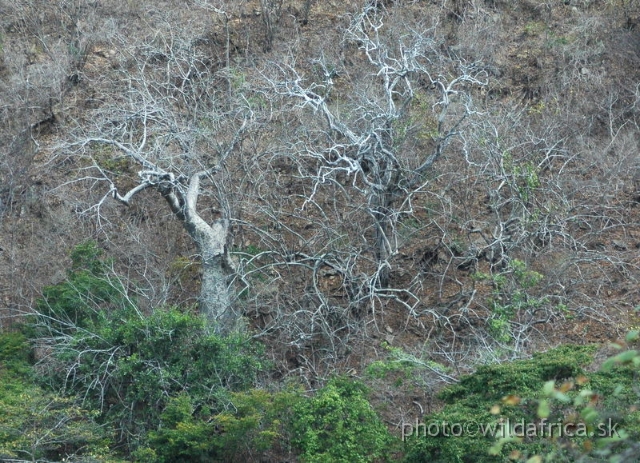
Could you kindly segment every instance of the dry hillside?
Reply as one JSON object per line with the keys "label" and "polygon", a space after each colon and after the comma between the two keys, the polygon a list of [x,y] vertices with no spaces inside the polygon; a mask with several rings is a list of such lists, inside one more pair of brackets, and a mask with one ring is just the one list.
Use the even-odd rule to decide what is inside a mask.
{"label": "dry hillside", "polygon": [[560,343],[589,343],[614,339],[639,325],[640,167],[640,5],[637,0],[400,0],[374,1],[254,0],[233,1],[1,0],[0,13],[0,322],[6,328],[31,310],[43,287],[63,280],[73,245],[93,239],[114,259],[114,269],[146,311],[171,303],[195,311],[202,275],[197,248],[158,190],[145,189],[126,206],[113,199],[113,187],[123,194],[138,184],[140,164],[116,145],[97,142],[98,138],[138,147],[165,168],[186,176],[224,160],[221,171],[202,180],[198,209],[206,221],[229,217],[234,304],[246,327],[267,345],[279,380],[295,376],[312,390],[336,372],[359,376],[367,365],[396,348],[427,366],[419,387],[395,388],[380,384],[379,399],[394,402],[385,416],[390,427],[433,406],[431,395],[439,386],[482,363],[522,357]]}

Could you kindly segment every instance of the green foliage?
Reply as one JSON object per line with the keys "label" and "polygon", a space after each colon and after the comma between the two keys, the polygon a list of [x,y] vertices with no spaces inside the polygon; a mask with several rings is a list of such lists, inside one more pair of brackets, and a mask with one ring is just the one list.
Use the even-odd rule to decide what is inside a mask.
{"label": "green foliage", "polygon": [[242,69],[235,67],[231,67],[228,71],[228,78],[233,90],[237,91],[246,89],[247,82],[246,75]]}
{"label": "green foliage", "polygon": [[255,461],[259,455],[265,455],[273,448],[288,441],[287,428],[292,416],[292,407],[303,398],[298,391],[287,391],[272,393],[259,389],[253,389],[246,392],[232,393],[231,400],[233,407],[218,414],[212,414],[208,408],[195,409],[190,397],[186,394],[176,397],[170,402],[162,416],[162,427],[150,434],[149,445],[144,461],[152,461],[148,456],[152,451],[156,462],[183,462],[204,461],[237,462]]}
{"label": "green foliage", "polygon": [[[116,175],[120,175],[126,173],[130,173],[133,169],[133,164],[128,156],[119,155],[112,145],[96,144],[93,148],[93,159],[98,166],[105,171],[110,172]],[[69,50],[72,55],[79,55],[81,51],[74,48]]]}
{"label": "green foliage", "polygon": [[[443,422],[465,425],[471,422],[471,428],[462,427],[463,432],[470,430],[476,433],[462,432],[457,438],[442,432],[436,436],[417,433],[407,441],[405,462],[431,461],[438,462],[496,462],[511,459],[525,461],[535,455],[545,455],[547,461],[576,461],[577,455],[586,449],[597,449],[595,445],[577,431],[583,428],[588,432],[595,432],[606,427],[607,419],[612,418],[625,428],[625,435],[640,436],[640,413],[628,414],[639,398],[634,390],[635,374],[630,367],[633,363],[631,353],[610,372],[587,373],[586,367],[593,361],[597,346],[562,346],[545,353],[536,354],[532,359],[482,367],[474,374],[461,378],[459,383],[442,391],[439,396],[446,404],[441,412],[423,417],[423,423],[439,423],[441,431]],[[576,435],[569,437],[559,435],[558,427],[567,422],[574,424],[572,428]],[[541,430],[540,425],[542,417],[555,425]],[[536,434],[527,434],[532,424]],[[594,461],[602,455],[593,453]]]}
{"label": "green foliage", "polygon": [[0,334],[0,368],[4,375],[9,375],[27,378],[31,373],[31,353],[25,337],[21,332],[8,332]]}
{"label": "green foliage", "polygon": [[293,436],[293,443],[301,452],[301,461],[308,463],[333,462],[340,463],[369,462],[375,459],[384,459],[393,439],[366,399],[367,390],[362,383],[344,378],[336,378],[328,383],[325,387],[318,391],[315,397],[299,403],[294,407]]}
{"label": "green foliage", "polygon": [[527,202],[530,200],[533,190],[540,187],[540,180],[538,176],[538,168],[531,161],[519,166],[514,166],[513,173],[517,180],[518,190],[519,195],[523,202]]}
{"label": "green foliage", "polygon": [[[537,418],[560,424],[553,433],[537,437],[541,443],[539,452],[520,452],[514,456],[513,460],[524,461],[607,461],[613,463],[636,461],[640,458],[640,413],[638,409],[640,395],[637,389],[637,372],[640,365],[640,357],[635,350],[629,350],[610,358],[603,364],[599,371],[582,374],[562,383],[555,381],[548,381],[537,391],[538,403],[536,414]],[[505,442],[503,438],[497,440],[492,448],[494,452],[500,452]]]}
{"label": "green foliage", "polygon": [[111,265],[110,261],[103,259],[102,252],[94,242],[86,242],[76,247],[71,255],[72,267],[67,276],[66,280],[62,283],[44,288],[42,297],[36,305],[36,309],[47,330],[52,331],[58,334],[69,333],[80,328],[85,329],[92,329],[107,322],[107,313],[116,310],[133,308],[127,298],[124,289],[118,280],[110,277],[108,271]]}
{"label": "green foliage", "polygon": [[384,342],[383,346],[388,352],[389,358],[372,362],[366,369],[366,373],[370,378],[382,379],[386,377],[390,374],[399,374],[403,377],[406,377],[411,374],[415,366],[412,362],[408,361],[404,357],[402,349],[392,347]]}
{"label": "green foliage", "polygon": [[382,345],[388,351],[388,358],[372,362],[366,369],[366,373],[370,378],[377,379],[384,379],[392,375],[395,377],[395,386],[401,386],[406,380],[410,379],[414,380],[419,377],[420,373],[427,371],[432,371],[446,373],[448,370],[445,366],[431,360],[420,358],[407,352],[400,348],[391,346],[385,343]]}
{"label": "green foliage", "polygon": [[201,268],[201,263],[194,261],[187,257],[178,257],[169,264],[168,273],[174,278],[182,284],[184,284],[189,280],[195,280],[199,275]]}
{"label": "green foliage", "polygon": [[503,397],[513,394],[532,394],[538,391],[540,383],[552,380],[561,381],[581,374],[584,366],[590,363],[597,347],[593,345],[585,346],[579,346],[567,345],[542,353],[536,353],[530,360],[522,360],[500,364],[482,366],[472,375],[462,377],[458,384],[449,387],[440,393],[439,397],[448,404],[454,404],[470,400],[495,403]]}
{"label": "green foliage", "polygon": [[77,405],[76,400],[45,392],[35,386],[23,385],[20,394],[3,394],[0,403],[0,457],[37,459],[44,458],[57,460],[71,454],[83,455],[88,458],[108,454],[108,441],[105,437],[103,429],[94,421],[96,415]]}
{"label": "green foliage", "polygon": [[[533,162],[528,160],[524,162],[516,160],[510,152],[506,151],[502,154],[502,160],[504,172],[508,175],[508,179],[512,189],[524,204],[529,203],[533,198],[534,191],[540,187],[541,183],[539,175],[539,167]],[[538,105],[536,109],[535,105],[532,111],[542,110],[543,106]]]}
{"label": "green foliage", "polygon": [[548,298],[531,296],[530,292],[542,281],[544,275],[528,269],[526,264],[520,260],[514,259],[509,262],[509,266],[502,272],[493,276],[477,273],[472,277],[477,280],[491,279],[494,287],[489,303],[492,313],[491,317],[488,321],[489,330],[496,340],[505,343],[512,341],[511,322],[519,313],[536,310],[549,303]]}
{"label": "green foliage", "polygon": [[[68,345],[58,347],[56,354],[61,365],[48,372],[53,384],[84,397],[87,404],[102,411],[102,420],[116,425],[122,436],[143,436],[146,429],[156,429],[160,421],[160,416],[171,398],[187,392],[196,404],[221,408],[229,402],[229,391],[246,389],[252,385],[258,372],[264,368],[260,348],[239,335],[223,338],[207,333],[204,322],[200,317],[171,308],[157,310],[148,317],[140,317],[136,312],[120,313],[113,319],[106,318],[105,323],[97,326],[93,333],[87,334],[85,330],[78,331]],[[138,445],[136,439],[128,445]]]}
{"label": "green foliage", "polygon": [[546,27],[545,23],[537,21],[531,21],[526,24],[524,28],[524,32],[529,35],[535,36],[538,35],[544,31],[545,31]]}
{"label": "green foliage", "polygon": [[220,440],[229,460],[232,455],[248,454],[252,452],[263,452],[271,448],[278,442],[285,443],[290,440],[288,430],[294,407],[304,399],[299,391],[294,389],[273,393],[260,389],[253,389],[247,392],[233,393],[232,402],[235,408],[233,413],[227,411],[216,416],[215,423],[224,431]]}
{"label": "green foliage", "polygon": [[42,310],[35,319],[35,336],[47,343],[51,352],[50,359],[42,364],[42,380],[56,391],[60,389],[83,398],[85,406],[100,411],[99,420],[115,427],[118,432],[118,439],[130,452],[143,442],[148,431],[158,427],[163,412],[172,398],[188,393],[195,406],[221,410],[230,403],[230,392],[248,389],[254,384],[257,374],[266,367],[260,346],[240,334],[222,337],[210,333],[203,318],[174,308],[158,308],[147,317],[140,313],[116,279],[107,272],[108,265],[95,245],[82,245],[72,254],[73,266],[67,281],[46,289],[44,300],[37,305]]}
{"label": "green foliage", "polygon": [[29,347],[24,336],[19,333],[1,333],[0,338],[0,459],[9,458],[34,460],[41,459],[58,459],[73,455],[78,462],[87,459],[94,461],[105,461],[101,458],[108,453],[108,441],[103,430],[94,420],[95,414],[79,406],[77,399],[64,397],[48,392],[33,384],[33,372],[29,360],[31,356]]}
{"label": "green foliage", "polygon": [[275,451],[279,455],[290,453],[294,449],[300,452],[301,462],[367,462],[377,459],[384,460],[394,441],[366,399],[366,389],[362,383],[348,379],[339,378],[332,381],[310,398],[304,398],[298,390],[287,390],[274,393],[259,389],[230,394],[231,405],[227,410],[217,413],[207,408],[196,406],[190,397],[185,394],[174,398],[166,408],[162,416],[162,427],[149,434],[149,447],[143,450],[144,461],[169,462],[189,462],[193,461],[234,462],[255,461]]}
{"label": "green foliage", "polygon": [[391,126],[393,134],[394,149],[399,150],[403,144],[409,140],[413,143],[418,142],[429,142],[440,137],[438,121],[432,107],[433,103],[429,99],[426,93],[418,90],[413,96],[407,106],[405,111],[391,121]]}
{"label": "green foliage", "polygon": [[[421,421],[426,424],[437,423],[439,428],[432,427],[429,433],[417,431],[406,443],[405,462],[421,462],[426,461],[451,463],[474,462],[503,462],[512,450],[520,449],[532,452],[539,449],[540,442],[534,440],[525,443],[505,442],[498,455],[488,455],[488,450],[501,430],[501,422],[519,423],[523,419],[533,419],[538,405],[537,400],[520,401],[519,396],[536,397],[539,393],[539,385],[547,381],[568,379],[583,374],[583,367],[591,361],[596,346],[564,346],[545,353],[536,354],[532,359],[480,367],[474,374],[461,378],[459,383],[443,390],[438,396],[447,404],[441,412],[424,416]],[[463,427],[461,435],[451,435],[451,427],[455,422]],[[480,431],[480,425],[486,428],[486,436]],[[442,423],[449,423],[448,428]]]}
{"label": "green foliage", "polygon": [[194,414],[194,406],[190,397],[186,393],[171,399],[162,416],[162,426],[156,431],[151,432],[149,438],[150,447],[143,451],[139,450],[137,454],[137,461],[180,462],[215,461],[217,447],[216,442],[212,438],[215,429],[211,423],[205,420],[195,419]]}

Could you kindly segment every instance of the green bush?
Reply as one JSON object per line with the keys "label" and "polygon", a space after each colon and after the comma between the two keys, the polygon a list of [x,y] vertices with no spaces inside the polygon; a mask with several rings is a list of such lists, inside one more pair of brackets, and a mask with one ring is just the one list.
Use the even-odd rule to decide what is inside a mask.
{"label": "green bush", "polygon": [[[545,445],[541,451],[534,455],[523,453],[513,454],[513,460],[524,461],[534,461],[599,462],[620,463],[640,460],[640,392],[637,387],[640,364],[640,353],[634,349],[629,349],[607,359],[598,371],[577,377],[574,381],[569,381],[559,384],[554,381],[546,382],[539,393],[540,398],[537,413],[539,419],[555,420],[564,424],[571,423],[573,436],[561,435],[558,430],[554,436],[545,436]],[[627,342],[637,342],[640,337],[638,331],[632,331],[627,337]],[[491,450],[498,453],[501,449],[505,439],[499,439]],[[612,344],[616,348],[622,350],[622,345]]]}
{"label": "green bush", "polygon": [[51,355],[40,364],[42,381],[48,386],[83,398],[85,406],[99,411],[99,421],[116,428],[116,438],[127,454],[145,443],[148,432],[157,429],[161,422],[161,416],[173,398],[187,394],[195,407],[208,407],[215,411],[223,410],[230,402],[230,392],[248,389],[253,386],[260,371],[266,368],[261,347],[245,336],[238,334],[222,337],[210,333],[202,317],[173,308],[157,308],[148,317],[142,314],[127,295],[117,279],[108,272],[109,264],[93,244],[78,247],[73,255],[73,266],[66,281],[47,289],[34,321],[36,341],[45,344]]}
{"label": "green bush", "polygon": [[298,390],[288,390],[274,393],[257,389],[232,394],[229,410],[213,414],[211,410],[196,407],[189,396],[184,395],[173,399],[162,415],[162,425],[157,431],[150,433],[149,444],[141,460],[163,463],[200,461],[223,462],[242,462],[269,459],[269,455],[284,455],[299,454],[300,461],[308,463],[359,462],[384,461],[397,443],[377,416],[366,398],[367,390],[361,382],[338,377],[318,391],[314,397],[304,398]]}
{"label": "green bush", "polygon": [[196,408],[187,394],[172,399],[162,415],[162,426],[156,431],[150,433],[149,445],[140,461],[153,461],[161,463],[178,462],[239,462],[254,461],[265,458],[274,451],[281,455],[288,452],[289,437],[287,432],[292,416],[292,407],[303,398],[298,391],[287,391],[272,393],[258,388],[245,392],[231,394],[232,408],[214,415],[209,408]]}
{"label": "green bush", "polygon": [[[427,461],[453,463],[470,462],[499,462],[521,459],[525,461],[538,455],[550,456],[546,461],[577,461],[576,449],[590,448],[589,438],[578,435],[561,439],[557,434],[558,424],[571,422],[592,431],[612,417],[628,432],[639,435],[640,428],[639,413],[629,413],[638,402],[638,396],[634,389],[635,373],[630,366],[621,365],[610,371],[588,373],[585,367],[591,363],[598,346],[563,346],[544,353],[535,354],[532,359],[480,367],[474,374],[461,378],[459,383],[442,391],[438,396],[447,403],[441,412],[422,417],[423,424],[439,423],[441,432],[436,436],[419,429],[406,442],[404,462],[418,462]],[[549,423],[556,423],[556,427],[545,427],[546,435],[537,428],[535,435],[522,435],[530,424],[539,424],[543,418]],[[459,436],[450,431],[454,422],[463,425]],[[479,430],[479,425],[492,430],[483,436]],[[587,415],[578,413],[578,409],[588,409]],[[473,435],[464,426],[470,422]],[[548,434],[555,429],[557,435]]]}
{"label": "green bush", "polygon": [[103,429],[94,420],[95,414],[81,407],[75,397],[65,397],[45,391],[33,383],[34,372],[29,362],[31,357],[30,349],[24,336],[19,333],[1,333],[0,338],[0,460],[9,459],[20,459],[34,461],[41,459],[56,460],[73,457],[75,461],[103,461],[108,452],[108,440]]}
{"label": "green bush", "polygon": [[70,333],[82,329],[93,329],[97,326],[107,323],[107,314],[112,311],[132,308],[130,300],[126,297],[126,292],[118,279],[110,275],[111,262],[103,257],[103,253],[94,242],[87,242],[77,246],[71,254],[72,266],[65,281],[59,284],[44,288],[42,297],[37,303],[36,308],[41,322],[40,327],[45,329],[48,333],[39,332],[40,335],[51,334],[57,335]]}
{"label": "green bush", "polygon": [[308,463],[345,463],[370,462],[376,459],[384,460],[393,444],[393,438],[378,417],[366,398],[367,390],[362,383],[344,378],[336,378],[318,391],[315,397],[298,403],[294,408],[294,417],[292,425],[293,438],[292,444],[301,451],[301,461]]}
{"label": "green bush", "polygon": [[534,313],[550,303],[547,297],[536,297],[531,294],[542,280],[544,275],[529,269],[523,261],[512,259],[504,270],[497,274],[491,275],[480,273],[474,274],[474,278],[480,280],[491,280],[493,288],[492,294],[488,301],[491,311],[491,316],[487,321],[488,332],[500,343],[511,343],[515,339],[512,330],[512,323],[517,316],[529,313]]}
{"label": "green bush", "polygon": [[101,411],[101,421],[113,424],[120,432],[120,439],[125,439],[129,448],[136,446],[148,430],[156,429],[160,422],[160,417],[171,398],[187,392],[195,404],[221,409],[229,403],[229,392],[236,390],[243,390],[252,386],[258,372],[265,368],[260,347],[239,335],[221,337],[208,333],[201,318],[174,308],[158,309],[148,317],[141,317],[135,313],[119,313],[113,319],[107,315],[104,324],[97,324],[92,334],[80,329],[67,342],[56,347],[56,361],[46,373],[51,385],[85,398],[86,405]]}

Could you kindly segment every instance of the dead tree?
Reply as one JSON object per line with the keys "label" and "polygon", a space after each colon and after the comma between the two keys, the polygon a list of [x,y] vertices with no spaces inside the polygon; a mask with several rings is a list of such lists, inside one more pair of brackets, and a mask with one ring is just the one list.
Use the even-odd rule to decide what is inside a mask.
{"label": "dead tree", "polygon": [[[354,85],[350,95],[336,95],[334,82],[341,78],[340,72],[323,58],[313,64],[322,71],[320,81],[310,82],[295,67],[279,65],[273,73],[265,76],[279,97],[295,101],[297,106],[313,110],[309,126],[317,125],[319,117],[324,120],[323,134],[302,148],[301,154],[316,161],[315,190],[329,179],[334,179],[339,175],[348,177],[352,186],[365,196],[368,214],[374,226],[373,251],[377,268],[374,273],[375,287],[384,289],[389,285],[390,258],[398,251],[394,241],[395,224],[403,205],[423,187],[425,175],[445,152],[453,139],[458,136],[464,122],[474,111],[469,88],[486,85],[486,73],[477,65],[451,59],[442,53],[437,42],[428,32],[403,35],[395,42],[385,37],[389,28],[385,24],[385,10],[368,5],[352,22],[346,34],[346,44],[356,44],[366,57],[367,74],[359,74],[369,81]],[[429,138],[422,152],[406,149],[405,139],[412,137]],[[321,146],[317,140],[326,140]]]}
{"label": "dead tree", "polygon": [[[124,39],[113,46],[122,50],[122,63],[134,61],[134,65],[120,66],[120,79],[123,89],[111,89],[112,100],[97,108],[91,118],[75,129],[73,141],[64,143],[60,148],[72,156],[91,160],[81,181],[108,184],[108,191],[89,208],[101,219],[101,205],[111,198],[128,205],[144,190],[154,190],[164,198],[174,216],[181,222],[198,249],[202,265],[202,279],[199,307],[201,312],[220,333],[231,331],[239,317],[233,310],[234,294],[229,280],[233,270],[228,253],[230,239],[231,193],[225,185],[225,164],[232,153],[239,148],[252,116],[250,109],[238,103],[230,110],[216,102],[229,100],[228,90],[210,67],[209,61],[187,40],[181,41],[177,36],[158,34],[152,42],[130,49]],[[218,216],[209,224],[198,211],[197,204],[206,186],[219,205],[213,212]],[[133,179],[136,185],[123,191],[116,185],[131,184]],[[119,164],[127,166],[124,173],[112,167]],[[137,179],[129,174],[137,169]]]}

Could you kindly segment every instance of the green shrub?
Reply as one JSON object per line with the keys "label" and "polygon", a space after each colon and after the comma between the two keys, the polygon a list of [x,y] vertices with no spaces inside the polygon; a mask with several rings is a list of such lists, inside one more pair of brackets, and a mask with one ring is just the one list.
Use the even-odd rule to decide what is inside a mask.
{"label": "green shrub", "polygon": [[271,392],[261,389],[253,389],[246,392],[234,393],[231,398],[234,409],[226,411],[215,416],[214,423],[223,431],[218,441],[224,450],[225,461],[248,461],[250,456],[268,452],[274,449],[284,453],[288,451],[291,437],[289,433],[294,407],[305,399],[297,388],[278,392]]}
{"label": "green shrub", "polygon": [[[549,380],[563,381],[582,374],[584,366],[591,362],[596,346],[563,346],[548,352],[536,354],[530,359],[480,367],[474,374],[460,378],[459,383],[442,390],[438,397],[447,403],[441,412],[424,416],[421,421],[427,426],[432,423],[437,423],[439,434],[434,427],[427,432],[421,429],[406,441],[405,463],[427,461],[453,463],[472,462],[493,462],[506,461],[510,452],[518,448],[515,443],[506,443],[498,455],[489,455],[488,450],[494,442],[496,436],[491,434],[492,430],[500,431],[500,423],[505,423],[508,417],[510,424],[517,424],[523,420],[530,421],[535,418],[540,385]],[[452,435],[450,427],[454,422],[463,426],[461,436]],[[530,451],[539,450],[540,442],[534,440],[523,445]],[[490,430],[485,437],[478,431],[481,425]],[[518,397],[532,397],[528,400],[519,401]],[[471,426],[471,432],[464,426]],[[457,428],[453,434],[460,433]],[[443,423],[449,423],[448,428]]]}
{"label": "green shrub", "polygon": [[135,306],[115,277],[108,271],[109,265],[95,245],[79,246],[73,254],[73,266],[66,281],[48,288],[43,299],[38,305],[41,310],[34,320],[36,341],[46,344],[51,355],[40,365],[42,381],[51,388],[82,397],[84,406],[98,410],[100,422],[113,426],[117,432],[117,440],[128,453],[143,445],[149,431],[157,429],[161,422],[161,416],[173,398],[187,394],[195,407],[208,407],[215,411],[223,410],[230,402],[230,393],[253,387],[257,376],[266,366],[260,346],[245,336],[238,334],[222,337],[210,333],[203,318],[174,308],[158,308],[146,317]]}
{"label": "green shrub", "polygon": [[[636,374],[630,361],[624,362],[609,371],[587,372],[585,367],[591,363],[598,346],[563,346],[544,353],[535,354],[532,359],[482,367],[474,374],[461,378],[459,383],[442,391],[439,396],[447,404],[441,412],[423,417],[424,424],[439,423],[441,432],[435,436],[419,429],[407,441],[404,462],[500,462],[512,460],[526,460],[545,454],[546,461],[575,461],[584,457],[586,461],[601,461],[603,454],[589,453],[597,444],[577,430],[596,431],[611,418],[625,429],[626,435],[640,436],[640,413],[630,413],[638,403],[638,395],[635,390]],[[557,428],[567,423],[575,423],[574,436],[560,436]],[[449,432],[453,423],[462,424],[460,436]],[[547,422],[543,432],[539,427],[528,436],[529,429]],[[490,430],[484,435],[478,431],[480,426]],[[464,426],[470,422],[474,436]],[[600,445],[611,445],[606,439]],[[449,428],[441,425],[449,422]]]}
{"label": "green shrub", "polygon": [[[80,329],[93,329],[97,326],[106,324],[109,311],[133,308],[118,278],[108,275],[111,263],[102,257],[102,252],[94,242],[86,242],[76,247],[71,255],[72,267],[68,273],[65,282],[44,288],[42,298],[37,302],[36,309],[39,315],[41,331],[39,335],[52,334],[56,335],[67,334]],[[43,328],[47,333],[42,332]]]}
{"label": "green shrub", "polygon": [[544,275],[529,269],[523,261],[513,259],[508,263],[508,267],[498,274],[492,275],[481,273],[475,273],[474,278],[480,280],[490,279],[494,288],[488,302],[491,309],[491,316],[487,321],[488,332],[500,343],[509,343],[513,341],[512,322],[519,315],[536,312],[550,303],[547,297],[536,297],[531,294],[542,280]]}
{"label": "green shrub", "polygon": [[158,309],[148,317],[141,317],[136,313],[117,313],[117,317],[111,318],[107,315],[103,324],[97,324],[93,332],[80,330],[62,344],[54,346],[56,363],[52,361],[46,375],[51,385],[85,398],[86,405],[101,411],[101,421],[114,425],[120,432],[120,439],[126,439],[129,450],[138,445],[148,430],[156,429],[160,422],[160,417],[171,398],[187,392],[195,404],[221,409],[229,403],[229,392],[236,390],[243,390],[252,386],[258,373],[265,367],[259,346],[239,334],[222,338],[208,333],[202,318],[173,308]]}
{"label": "green shrub", "polygon": [[33,461],[41,459],[55,460],[72,457],[77,461],[104,461],[102,457],[108,454],[108,440],[104,431],[94,420],[95,414],[81,407],[75,397],[65,397],[45,391],[32,383],[34,375],[29,361],[31,357],[30,348],[22,334],[18,333],[1,333],[0,338],[0,460],[9,459],[19,459]]}
{"label": "green shrub", "polygon": [[232,405],[229,409],[214,415],[209,408],[196,408],[187,394],[173,398],[162,415],[162,426],[156,431],[150,433],[149,447],[141,461],[154,461],[162,463],[206,461],[207,462],[236,462],[255,461],[275,450],[279,455],[288,452],[289,437],[287,431],[292,415],[292,407],[303,398],[298,391],[287,391],[272,393],[258,388],[245,392],[233,393],[230,398]]}
{"label": "green shrub", "polygon": [[327,462],[343,463],[370,462],[376,459],[384,459],[393,443],[393,439],[370,405],[366,397],[367,389],[362,383],[344,378],[338,378],[331,381],[312,398],[298,403],[294,408],[294,418],[292,426],[293,438],[292,444],[301,451],[301,461],[308,463],[323,463]]}
{"label": "green shrub", "polygon": [[183,395],[172,400],[162,416],[162,427],[149,435],[149,447],[145,450],[144,459],[161,463],[202,461],[221,462],[241,462],[268,459],[269,455],[288,455],[299,452],[300,461],[308,463],[329,462],[357,462],[384,461],[396,443],[367,401],[365,385],[349,379],[339,378],[331,381],[313,397],[304,398],[298,390],[288,390],[274,393],[256,389],[230,395],[231,406],[225,411],[216,413],[209,409],[197,407],[188,395]]}

